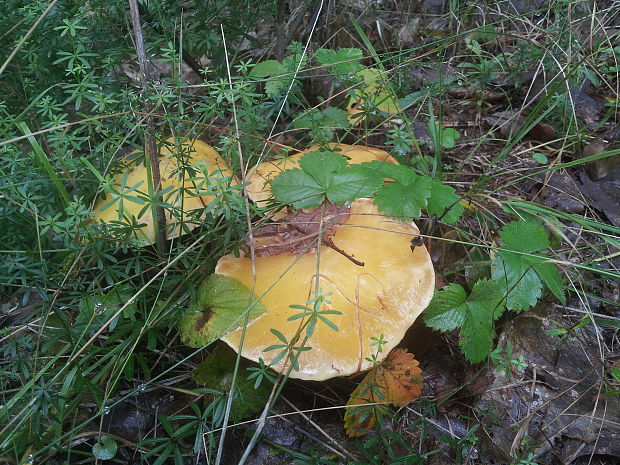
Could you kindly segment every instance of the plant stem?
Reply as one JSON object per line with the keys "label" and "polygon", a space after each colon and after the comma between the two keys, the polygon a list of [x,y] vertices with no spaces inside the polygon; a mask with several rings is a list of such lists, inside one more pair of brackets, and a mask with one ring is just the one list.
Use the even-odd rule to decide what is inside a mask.
{"label": "plant stem", "polygon": [[[161,177],[158,154],[154,136],[155,128],[154,122],[150,113],[153,111],[151,104],[147,101],[146,106],[146,112],[149,113],[145,120],[147,128],[145,136],[145,154],[149,161],[151,170],[152,192],[148,192],[153,200],[156,199],[158,194],[161,189]],[[140,74],[143,90],[146,93],[148,86],[148,82],[154,78],[146,58],[137,0],[129,0],[131,16],[135,37],[135,46],[139,64]],[[153,214],[156,237],[157,249],[160,255],[164,255],[166,251],[166,219],[164,210],[161,205],[155,205]]]}

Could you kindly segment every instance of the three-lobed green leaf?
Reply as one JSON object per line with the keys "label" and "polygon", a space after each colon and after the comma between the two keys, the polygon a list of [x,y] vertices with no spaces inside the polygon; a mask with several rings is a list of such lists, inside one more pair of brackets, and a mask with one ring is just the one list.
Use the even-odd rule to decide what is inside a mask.
{"label": "three-lobed green leaf", "polygon": [[[408,219],[420,217],[424,208],[430,215],[437,215],[441,220],[453,224],[462,214],[463,208],[460,204],[460,197],[456,195],[454,189],[428,177],[416,175],[412,168],[387,162],[375,161],[348,166],[346,157],[333,152],[320,150],[305,154],[299,161],[300,168],[286,170],[271,181],[271,190],[277,200],[298,209],[316,207],[326,200],[336,204],[343,204],[358,198],[375,196],[375,203],[381,212],[399,219]],[[384,185],[385,180],[390,181]]]}
{"label": "three-lobed green leaf", "polygon": [[500,284],[506,296],[506,305],[508,309],[515,311],[524,311],[535,305],[542,294],[543,282],[560,302],[565,303],[565,298],[561,276],[555,264],[551,263],[547,257],[536,252],[550,248],[549,238],[543,226],[532,222],[515,221],[505,225],[500,232],[500,236],[505,250],[500,250],[492,264],[493,279]]}
{"label": "three-lobed green leaf", "polygon": [[458,284],[452,284],[437,292],[424,314],[424,320],[427,325],[442,332],[454,330],[460,327],[460,346],[465,357],[472,363],[478,363],[484,360],[490,351],[495,333],[493,326],[493,321],[500,317],[504,310],[502,290],[498,284],[489,280],[479,280],[473,287],[471,293],[468,297],[462,286]]}

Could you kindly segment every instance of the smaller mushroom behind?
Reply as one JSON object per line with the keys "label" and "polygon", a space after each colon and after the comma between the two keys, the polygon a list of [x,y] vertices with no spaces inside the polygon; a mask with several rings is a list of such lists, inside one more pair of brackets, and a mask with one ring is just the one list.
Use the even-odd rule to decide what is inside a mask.
{"label": "smaller mushroom behind", "polygon": [[[168,139],[160,151],[160,165],[161,187],[164,194],[162,200],[172,206],[165,209],[167,238],[175,238],[197,227],[201,223],[195,219],[203,219],[206,215],[205,208],[214,200],[215,195],[206,195],[210,177],[231,178],[231,184],[236,184],[232,172],[228,165],[211,146],[199,140],[184,141],[180,144],[173,139]],[[151,209],[139,197],[148,198],[148,172],[139,151],[134,151],[129,156],[130,160],[126,169],[115,176],[112,183],[112,191],[99,196],[94,206],[94,221],[109,224],[114,221],[123,221],[125,217],[130,220],[135,217],[137,223],[144,225],[133,234],[141,245],[153,244],[155,240],[155,228]],[[189,213],[200,209],[204,210],[190,220]],[[182,155],[178,155],[182,149]]]}
{"label": "smaller mushroom behind", "polygon": [[[305,306],[317,288],[324,299],[320,310],[337,311],[324,315],[338,330],[318,319],[312,335],[304,346],[311,349],[301,352],[298,361],[299,369],[290,373],[290,377],[313,380],[323,380],[337,376],[351,375],[368,369],[373,365],[368,359],[377,352],[370,337],[381,338],[387,341],[379,358],[386,356],[401,340],[407,330],[430,302],[434,289],[434,270],[429,255],[423,246],[411,248],[411,241],[419,232],[413,224],[397,221],[380,214],[371,199],[358,199],[349,208],[334,206],[319,221],[311,220],[305,225],[298,215],[296,225],[301,225],[307,238],[313,238],[310,242],[289,236],[289,242],[303,245],[286,247],[288,228],[281,228],[272,235],[260,238],[261,252],[255,258],[256,278],[254,282],[252,260],[247,256],[226,255],[219,260],[214,273],[232,278],[253,292],[267,311],[250,321],[245,331],[238,327],[221,338],[246,358],[257,361],[261,358],[269,364],[282,350],[265,350],[270,346],[283,344],[277,333],[289,341],[300,335],[295,345],[299,346],[304,339],[306,318],[291,318],[304,311],[290,306]],[[284,357],[273,368],[282,372],[287,370],[288,358]],[[322,240],[317,248],[319,234],[330,241]],[[324,212],[328,210],[325,205],[317,208]],[[273,250],[269,250],[270,236]]]}

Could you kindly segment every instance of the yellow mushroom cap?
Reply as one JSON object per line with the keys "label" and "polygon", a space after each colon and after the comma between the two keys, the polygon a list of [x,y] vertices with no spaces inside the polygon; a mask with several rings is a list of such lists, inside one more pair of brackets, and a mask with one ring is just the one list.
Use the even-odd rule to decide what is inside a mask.
{"label": "yellow mushroom cap", "polygon": [[[184,141],[181,145],[184,163],[180,163],[178,155],[179,148],[173,139],[168,139],[166,144],[160,149],[160,170],[162,190],[173,187],[163,195],[163,201],[171,205],[173,210],[183,211],[184,219],[165,208],[167,237],[174,238],[193,229],[199,225],[199,221],[189,221],[186,214],[192,211],[205,208],[214,199],[214,195],[198,196],[199,192],[207,187],[208,179],[189,180],[194,177],[201,178],[203,170],[211,176],[219,171],[223,177],[233,177],[232,172],[225,160],[209,145],[199,140]],[[145,205],[128,199],[122,200],[122,212],[119,212],[120,201],[112,202],[120,196],[116,193],[106,193],[105,197],[101,196],[97,199],[94,209],[94,221],[107,223],[122,220],[124,215],[128,218],[136,217],[137,223],[145,225],[136,233],[136,239],[143,245],[155,243],[156,239],[152,208],[144,209]],[[132,196],[148,196],[148,172],[145,164],[133,162],[125,172],[118,173],[113,179],[113,190]],[[180,169],[184,166],[192,168],[193,173]],[[207,211],[203,211],[198,218],[204,218]],[[130,156],[141,152],[134,151]],[[133,187],[138,185],[137,189],[132,191]],[[140,210],[146,210],[139,216]],[[143,160],[142,156],[136,159]]]}
{"label": "yellow mushroom cap", "polygon": [[[306,150],[278,160],[268,161],[261,163],[248,171],[251,174],[247,188],[248,197],[261,206],[265,206],[268,200],[271,196],[269,181],[279,174],[288,169],[295,168],[299,168],[299,159],[307,153],[323,149],[321,146],[314,146]],[[327,145],[329,149],[334,151],[349,158],[349,164],[359,164],[378,160],[398,164],[396,160],[386,152],[380,149],[365,146],[331,143]]]}
{"label": "yellow mushroom cap", "polygon": [[[291,371],[290,377],[313,380],[322,380],[356,373],[369,369],[372,364],[367,359],[377,352],[370,337],[381,337],[387,341],[379,357],[387,355],[402,339],[406,331],[430,302],[434,291],[434,272],[429,254],[423,246],[412,248],[411,241],[419,232],[413,224],[389,219],[378,212],[371,199],[359,199],[352,204],[346,221],[333,227],[335,231],[331,239],[336,246],[365,264],[361,266],[325,244],[301,255],[290,252],[255,257],[256,282],[253,286],[252,263],[249,257],[224,256],[217,264],[215,272],[236,279],[251,290],[268,310],[250,322],[246,330],[241,355],[256,362],[260,357],[267,362],[272,361],[281,350],[263,351],[268,347],[282,342],[270,331],[275,328],[290,341],[298,332],[303,319],[287,320],[302,310],[289,308],[290,305],[304,305],[312,297],[318,275],[318,288],[330,303],[320,310],[337,310],[341,315],[325,315],[339,329],[335,331],[321,321],[317,321],[314,333],[306,345],[310,350],[302,352],[298,360],[300,371]],[[242,328],[237,328],[221,338],[238,352],[241,345]],[[282,360],[274,368],[280,371],[286,371],[286,360]],[[305,338],[303,332],[297,345]]]}

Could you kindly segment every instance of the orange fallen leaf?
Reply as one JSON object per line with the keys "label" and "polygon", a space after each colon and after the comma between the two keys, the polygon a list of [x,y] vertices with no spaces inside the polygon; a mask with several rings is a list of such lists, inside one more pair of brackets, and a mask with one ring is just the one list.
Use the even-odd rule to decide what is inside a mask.
{"label": "orange fallen leaf", "polygon": [[347,404],[344,423],[345,429],[349,437],[357,437],[362,436],[376,424],[381,422],[383,416],[387,411],[387,405],[402,406],[410,402],[421,394],[423,379],[419,363],[412,354],[403,349],[395,349],[388,356],[383,363],[371,369],[359,386],[353,391]]}

